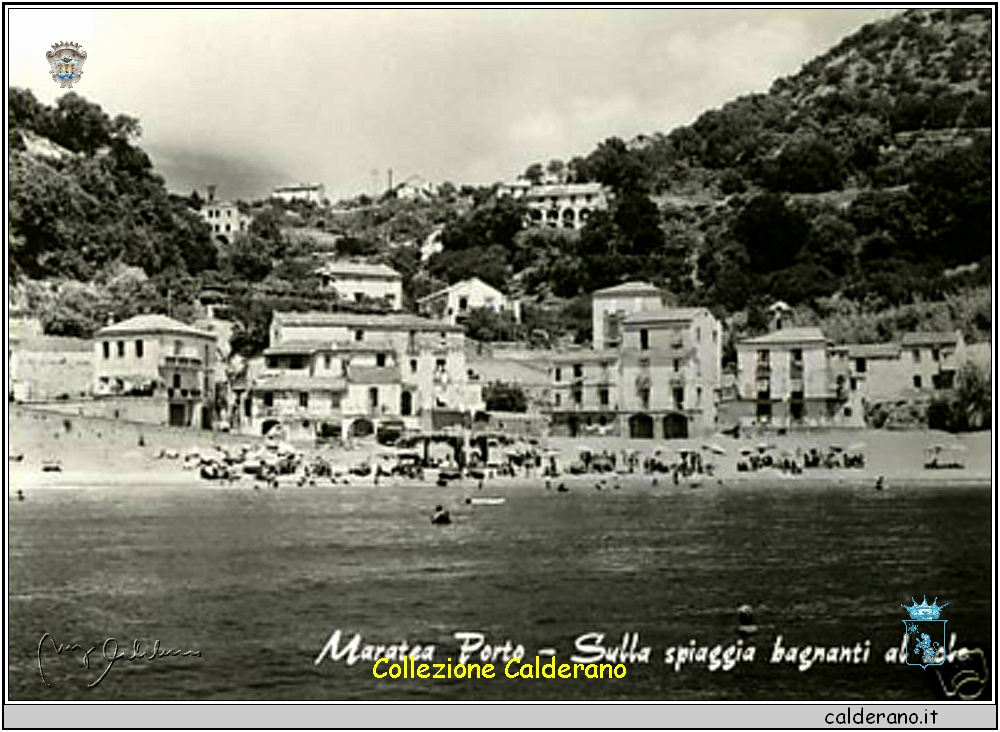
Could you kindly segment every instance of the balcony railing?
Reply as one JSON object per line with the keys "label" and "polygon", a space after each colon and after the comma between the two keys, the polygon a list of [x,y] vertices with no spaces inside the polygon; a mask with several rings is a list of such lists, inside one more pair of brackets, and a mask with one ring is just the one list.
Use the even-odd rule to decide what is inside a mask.
{"label": "balcony railing", "polygon": [[164,364],[168,366],[183,366],[195,368],[201,367],[203,363],[201,359],[196,357],[174,356],[164,356],[163,359]]}

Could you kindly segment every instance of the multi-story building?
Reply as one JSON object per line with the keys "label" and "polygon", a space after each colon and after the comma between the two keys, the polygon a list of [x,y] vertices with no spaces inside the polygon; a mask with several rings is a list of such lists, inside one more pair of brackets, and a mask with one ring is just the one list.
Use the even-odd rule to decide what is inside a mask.
{"label": "multi-story building", "polygon": [[483,409],[480,385],[470,380],[465,361],[464,338],[461,328],[407,314],[372,315],[349,313],[273,313],[269,348],[265,352],[265,368],[252,383],[242,410],[241,430],[265,434],[280,423],[292,439],[364,436],[391,422],[410,430],[428,430],[470,422],[474,412]]}
{"label": "multi-story building", "polygon": [[918,332],[904,334],[900,344],[901,350],[901,360],[908,373],[908,382],[913,391],[924,393],[954,388],[957,371],[966,358],[966,349],[964,339],[960,331],[955,331],[950,333],[940,333]]}
{"label": "multi-story building", "polygon": [[163,315],[141,315],[106,327],[96,333],[93,346],[94,394],[98,396],[127,396],[136,398],[124,411],[127,418],[175,426],[211,426],[214,403],[213,378],[216,338],[214,334],[196,329]]}
{"label": "multi-story building", "polygon": [[321,204],[325,199],[325,186],[322,184],[312,184],[300,183],[298,184],[284,185],[275,187],[272,192],[272,197],[281,199],[288,202],[301,200]]}
{"label": "multi-story building", "polygon": [[215,201],[215,186],[208,186],[208,195],[199,213],[211,230],[214,239],[223,243],[230,243],[237,234],[248,231],[252,218],[241,211],[237,203],[232,201]]}
{"label": "multi-story building", "polygon": [[617,431],[617,424],[619,405],[619,354],[617,350],[582,350],[556,354],[550,367],[551,377],[551,433],[574,436],[588,432],[600,432],[609,433]]}
{"label": "multi-story building", "polygon": [[721,380],[722,326],[707,308],[672,308],[655,310],[641,310],[626,316],[622,324],[622,339],[620,347],[620,406],[619,417],[621,433],[634,438],[675,438],[709,434],[715,431],[717,420],[716,408]]}
{"label": "multi-story building", "polygon": [[658,310],[663,307],[663,296],[661,291],[652,284],[646,282],[632,281],[595,291],[592,297],[592,327],[594,348],[600,350],[617,348],[622,342],[622,323],[628,315],[641,311]]}
{"label": "multi-story building", "polygon": [[780,428],[795,426],[861,426],[863,418],[850,392],[847,353],[841,349],[836,353],[819,328],[812,327],[786,327],[759,337],[744,339],[737,344],[737,400],[731,405],[737,417],[746,424],[768,425]]}
{"label": "multi-story building", "polygon": [[360,303],[366,300],[384,301],[390,310],[402,310],[402,279],[400,273],[385,264],[343,261],[333,261],[326,263],[315,271],[322,279],[323,287],[336,293],[339,298]]}
{"label": "multi-story building", "polygon": [[552,228],[581,229],[594,211],[607,209],[610,193],[600,183],[576,183],[532,185],[526,181],[518,181],[512,184],[501,186],[498,190],[498,197],[507,197],[522,201],[527,208],[526,224],[534,226],[547,226]]}
{"label": "multi-story building", "polygon": [[484,282],[476,276],[459,282],[428,295],[418,300],[418,307],[421,314],[455,325],[461,323],[472,309],[486,309],[495,312],[509,312],[517,322],[520,318],[518,303],[513,301],[500,291]]}

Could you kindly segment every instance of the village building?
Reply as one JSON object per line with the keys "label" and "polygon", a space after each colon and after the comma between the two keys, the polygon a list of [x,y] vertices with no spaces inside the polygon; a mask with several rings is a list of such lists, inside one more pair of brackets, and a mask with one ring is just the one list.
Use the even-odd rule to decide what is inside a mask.
{"label": "village building", "polygon": [[599,351],[581,349],[554,355],[551,364],[551,394],[550,425],[552,434],[575,436],[582,434],[614,434],[618,431],[619,389],[619,353],[616,349]]}
{"label": "village building", "polygon": [[618,348],[622,340],[622,323],[626,316],[640,311],[657,310],[663,308],[663,293],[656,287],[648,282],[632,281],[595,291],[592,296],[592,339],[594,348],[598,350]]}
{"label": "village building", "polygon": [[783,428],[796,427],[863,426],[863,415],[858,398],[850,393],[847,352],[842,349],[834,349],[818,327],[784,327],[762,336],[741,340],[737,345],[737,400],[729,405],[731,414],[743,424]]}
{"label": "village building", "polygon": [[486,309],[496,313],[509,312],[516,322],[520,321],[519,303],[512,300],[499,290],[482,281],[477,276],[459,282],[417,300],[420,314],[455,325],[460,324],[468,315],[470,311],[477,309]]}
{"label": "village building", "polygon": [[627,316],[622,323],[619,416],[621,433],[634,438],[679,438],[708,435],[717,429],[717,404],[721,380],[722,326],[707,308],[671,308],[655,310],[642,310]]}
{"label": "village building", "polygon": [[523,202],[527,208],[526,223],[531,226],[542,226],[575,230],[582,228],[593,212],[607,209],[609,203],[610,193],[601,183],[569,183],[534,185],[526,181],[519,181],[501,186],[496,194],[502,198],[506,197]]}
{"label": "village building", "polygon": [[272,197],[280,199],[286,202],[301,201],[305,201],[318,204],[322,204],[325,199],[325,186],[322,184],[314,184],[300,183],[298,184],[284,185],[275,187],[272,192]]}
{"label": "village building", "polygon": [[152,314],[138,316],[103,328],[95,334],[92,349],[95,397],[123,398],[115,412],[115,417],[172,426],[211,428],[214,407],[214,379],[216,336],[163,315]]}
{"label": "village building", "polygon": [[431,431],[452,425],[470,425],[474,413],[483,408],[480,384],[470,379],[466,366],[464,337],[461,328],[408,314],[375,315],[351,313],[273,313],[269,348],[264,352],[265,368],[251,383],[243,405],[240,428],[246,433],[267,434],[278,425],[292,439],[341,438],[366,436],[386,429]]}
{"label": "village building", "polygon": [[202,218],[211,230],[213,239],[222,243],[231,243],[237,234],[248,232],[252,218],[241,211],[237,203],[232,201],[215,201],[215,186],[208,186],[207,193],[207,198],[199,212]]}
{"label": "village building", "polygon": [[360,304],[369,301],[381,301],[391,310],[402,310],[402,278],[399,272],[384,264],[378,263],[356,262],[339,260],[325,263],[315,271],[322,278],[322,288],[336,293],[339,298]]}

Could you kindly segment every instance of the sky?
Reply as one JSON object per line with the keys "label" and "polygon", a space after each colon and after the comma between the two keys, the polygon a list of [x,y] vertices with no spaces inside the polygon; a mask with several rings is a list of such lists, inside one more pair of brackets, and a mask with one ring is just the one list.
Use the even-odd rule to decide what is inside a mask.
{"label": "sky", "polygon": [[88,53],[83,75],[72,89],[114,114],[125,113],[141,119],[143,146],[172,191],[185,193],[217,183],[220,198],[256,198],[282,183],[322,182],[331,199],[384,190],[390,168],[396,183],[416,175],[430,181],[481,184],[513,179],[531,163],[589,154],[602,139],[669,131],[738,96],[767,90],[775,79],[789,75],[865,24],[902,11],[864,8],[818,9],[483,9],[114,9],[86,10],[9,8],[6,42],[8,85],[30,88],[40,100],[51,104],[67,92],[51,80],[45,53],[57,41],[75,41]]}

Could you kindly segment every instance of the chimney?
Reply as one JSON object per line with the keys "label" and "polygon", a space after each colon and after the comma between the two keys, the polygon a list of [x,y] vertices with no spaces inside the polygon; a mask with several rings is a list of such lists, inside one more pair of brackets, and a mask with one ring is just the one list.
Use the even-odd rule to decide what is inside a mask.
{"label": "chimney", "polygon": [[208,202],[213,202],[215,197],[216,185],[208,185],[207,190]]}
{"label": "chimney", "polygon": [[113,312],[108,311],[106,319],[106,326],[108,326],[113,325],[115,321]]}

